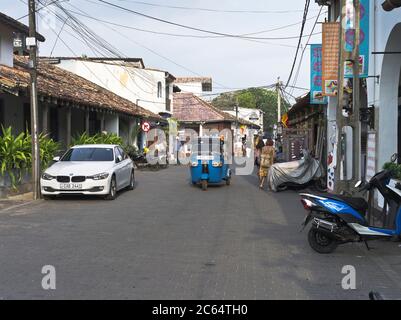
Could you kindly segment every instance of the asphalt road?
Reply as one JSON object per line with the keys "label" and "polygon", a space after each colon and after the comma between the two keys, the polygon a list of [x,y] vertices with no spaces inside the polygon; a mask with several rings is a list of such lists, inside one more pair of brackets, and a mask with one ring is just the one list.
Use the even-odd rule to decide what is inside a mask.
{"label": "asphalt road", "polygon": [[[321,256],[310,249],[304,233],[299,232],[304,213],[296,192],[290,191],[277,194],[258,190],[256,176],[234,177],[231,186],[212,187],[206,193],[189,184],[188,168],[172,167],[158,172],[137,172],[137,186],[135,190],[122,192],[115,201],[105,201],[94,198],[71,198],[48,201],[42,201],[0,212],[0,299],[237,299],[367,299],[370,289],[379,291],[389,298],[401,298],[401,247],[399,242],[372,242],[373,250],[367,251],[364,245],[352,244],[339,247],[335,253]],[[342,290],[342,267],[349,264],[356,268],[356,290]],[[44,290],[41,285],[43,275],[41,271],[44,265],[53,265],[56,271],[56,290]]]}

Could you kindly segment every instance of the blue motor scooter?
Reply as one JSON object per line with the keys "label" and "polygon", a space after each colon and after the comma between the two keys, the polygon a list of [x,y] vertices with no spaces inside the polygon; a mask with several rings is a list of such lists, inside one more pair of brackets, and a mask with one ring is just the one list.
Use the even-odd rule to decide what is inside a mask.
{"label": "blue motor scooter", "polygon": [[[365,192],[369,191],[369,199],[368,203],[364,198],[359,198],[340,195],[327,195],[301,194],[301,201],[304,207],[308,212],[303,224],[304,229],[312,221],[312,226],[308,234],[308,241],[311,247],[316,251],[320,253],[330,253],[334,251],[338,245],[351,242],[364,242],[369,250],[367,241],[393,237],[401,235],[401,185],[391,185],[392,172],[388,170],[384,170],[376,174],[368,183],[358,182],[356,186],[359,192]],[[376,190],[384,197],[384,208],[382,214],[388,218],[389,226],[378,227],[370,226],[366,214],[371,211],[371,204],[373,204],[374,190]],[[396,160],[398,156],[394,155],[392,161]]]}

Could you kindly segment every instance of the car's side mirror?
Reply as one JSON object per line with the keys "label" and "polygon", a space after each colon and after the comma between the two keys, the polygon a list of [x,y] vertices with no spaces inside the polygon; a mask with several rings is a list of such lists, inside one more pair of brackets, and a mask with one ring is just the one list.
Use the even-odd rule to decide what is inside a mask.
{"label": "car's side mirror", "polygon": [[119,154],[116,158],[116,163],[120,163],[122,160],[122,156],[120,155]]}
{"label": "car's side mirror", "polygon": [[56,162],[60,161],[60,156],[57,156],[53,158],[53,161]]}

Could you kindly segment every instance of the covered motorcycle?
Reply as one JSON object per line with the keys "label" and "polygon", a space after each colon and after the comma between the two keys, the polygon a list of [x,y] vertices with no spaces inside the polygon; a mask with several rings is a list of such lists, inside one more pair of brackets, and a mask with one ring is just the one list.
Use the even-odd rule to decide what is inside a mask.
{"label": "covered motorcycle", "polygon": [[270,168],[268,175],[268,183],[271,189],[276,192],[278,191],[282,191],[292,186],[297,187],[305,186],[311,182],[315,182],[318,189],[325,189],[325,184],[323,180],[323,169],[320,162],[312,157],[306,150],[303,150],[303,159],[295,161],[273,164]]}

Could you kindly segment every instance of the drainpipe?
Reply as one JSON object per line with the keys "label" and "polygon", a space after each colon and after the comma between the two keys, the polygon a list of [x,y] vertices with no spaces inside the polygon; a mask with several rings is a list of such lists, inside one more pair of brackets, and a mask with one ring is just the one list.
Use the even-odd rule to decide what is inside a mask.
{"label": "drainpipe", "polygon": [[401,7],[401,0],[386,0],[386,1],[382,3],[382,6],[385,11],[391,11],[396,8]]}

